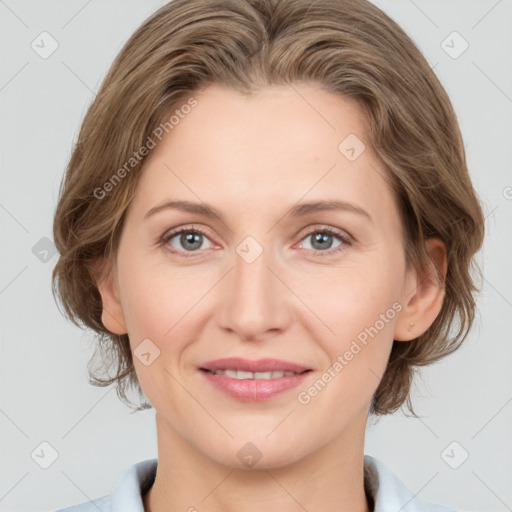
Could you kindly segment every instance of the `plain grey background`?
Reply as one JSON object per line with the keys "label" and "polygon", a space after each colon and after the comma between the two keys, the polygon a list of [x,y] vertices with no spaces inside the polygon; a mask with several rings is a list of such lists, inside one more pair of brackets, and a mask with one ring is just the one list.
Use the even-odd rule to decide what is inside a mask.
{"label": "plain grey background", "polygon": [[[51,294],[51,271],[57,260],[51,241],[53,216],[59,185],[83,116],[111,62],[127,38],[146,17],[166,2],[155,0],[62,0],[56,1],[0,0],[0,47],[1,155],[0,218],[2,234],[0,276],[0,381],[0,511],[50,511],[110,493],[116,480],[132,463],[157,456],[153,409],[133,414],[118,400],[113,388],[98,388],[88,385],[86,368],[94,339],[61,316]],[[512,511],[512,371],[512,343],[508,321],[512,316],[512,279],[510,268],[512,241],[512,0],[381,0],[374,2],[393,17],[419,45],[452,99],[464,137],[470,171],[485,208],[487,234],[484,248],[479,255],[485,278],[478,300],[479,311],[472,332],[461,349],[440,363],[422,371],[412,393],[420,419],[412,419],[398,413],[368,427],[366,452],[385,461],[413,493],[425,500],[445,504],[462,511]],[[46,470],[40,466],[50,462],[54,449],[59,455]],[[44,56],[57,43],[54,53]]]}

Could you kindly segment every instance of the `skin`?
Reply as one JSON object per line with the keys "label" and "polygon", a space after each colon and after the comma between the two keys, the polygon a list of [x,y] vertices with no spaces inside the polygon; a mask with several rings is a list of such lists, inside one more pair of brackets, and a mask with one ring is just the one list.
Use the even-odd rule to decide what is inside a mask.
{"label": "skin", "polygon": [[[143,499],[146,512],[199,510],[213,512],[294,511],[308,510],[366,512],[370,510],[362,483],[365,428],[371,399],[385,370],[394,339],[404,343],[417,337],[431,325],[441,308],[445,291],[431,279],[406,268],[401,235],[401,218],[382,165],[368,143],[365,123],[358,105],[351,100],[325,91],[319,84],[303,83],[291,86],[268,86],[249,97],[215,84],[194,96],[199,104],[153,149],[147,160],[125,220],[115,267],[99,284],[103,305],[103,324],[114,334],[128,333],[133,351],[147,337],[161,352],[148,367],[133,357],[139,382],[156,411],[158,466],[155,482]],[[255,359],[273,356],[313,368],[303,385],[263,402],[242,402],[223,394],[208,383],[198,368],[202,363],[231,355]],[[402,308],[307,405],[298,402],[297,393],[308,389],[365,328],[371,326],[396,302]],[[330,199],[352,202],[368,212],[372,220],[349,211],[321,211],[293,219],[286,212],[298,202]],[[209,203],[224,216],[224,221],[170,208],[143,219],[148,210],[171,199]],[[191,249],[179,234],[161,246],[158,241],[173,228],[193,226],[206,232],[198,249]],[[337,147],[351,133],[367,145],[356,161],[349,161]],[[254,238],[264,251],[250,264],[235,251],[248,235]],[[249,469],[236,453],[250,441],[262,453],[259,461]],[[442,271],[446,274],[446,251],[441,241],[433,239],[426,244]],[[334,236],[318,249],[313,236],[329,226],[352,240],[348,244]]]}

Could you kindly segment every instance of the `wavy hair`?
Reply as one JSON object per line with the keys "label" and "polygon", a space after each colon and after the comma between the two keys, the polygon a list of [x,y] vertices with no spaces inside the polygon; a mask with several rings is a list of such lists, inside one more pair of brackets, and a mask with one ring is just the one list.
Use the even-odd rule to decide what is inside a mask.
{"label": "wavy hair", "polygon": [[[102,306],[93,263],[104,257],[106,273],[115,261],[124,214],[134,194],[145,157],[132,158],[152,134],[185,99],[214,82],[248,94],[266,85],[313,81],[321,84],[329,91],[358,101],[367,122],[369,141],[389,172],[391,184],[400,207],[406,263],[420,271],[430,264],[425,245],[427,238],[437,237],[446,244],[448,266],[441,312],[426,332],[410,342],[394,342],[386,370],[372,400],[370,412],[378,416],[393,412],[406,402],[411,413],[410,389],[415,370],[455,351],[465,339],[474,320],[476,287],[473,272],[479,270],[473,257],[484,241],[484,221],[480,202],[470,181],[459,124],[446,92],[416,45],[400,26],[370,1],[360,0],[173,0],[156,11],[134,32],[115,59],[84,118],[61,186],[54,218],[54,240],[60,254],[52,276],[52,291],[62,304],[66,315],[76,324],[96,332],[100,364],[89,363],[90,384],[105,386],[116,383],[117,395],[131,407],[126,390],[132,386],[144,397],[135,373],[128,335],[114,335],[101,324]],[[132,164],[121,180],[109,190],[108,199],[98,199],[98,192],[128,160]],[[135,411],[151,407],[147,400],[135,407]]]}

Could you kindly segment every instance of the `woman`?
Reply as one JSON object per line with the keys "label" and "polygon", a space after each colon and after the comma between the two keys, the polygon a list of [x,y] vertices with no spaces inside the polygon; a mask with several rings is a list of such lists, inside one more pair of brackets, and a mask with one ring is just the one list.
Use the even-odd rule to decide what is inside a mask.
{"label": "woman", "polygon": [[[61,255],[54,272],[54,289],[71,319],[94,330],[116,376],[106,379],[91,375],[96,385],[116,384],[119,396],[129,404],[126,391],[133,386],[156,412],[158,458],[131,466],[108,496],[64,510],[70,512],[132,510],[151,512],[194,510],[424,511],[451,510],[418,500],[382,462],[363,453],[367,415],[388,415],[407,402],[414,368],[439,360],[459,347],[473,323],[475,286],[470,270],[484,235],[482,210],[469,177],[459,128],[449,98],[418,49],[398,25],[367,0],[247,0],[174,0],[160,9],[138,28],[117,57],[84,120],[63,184],[55,216],[54,239]],[[458,319],[461,327],[454,336],[449,327]]]}

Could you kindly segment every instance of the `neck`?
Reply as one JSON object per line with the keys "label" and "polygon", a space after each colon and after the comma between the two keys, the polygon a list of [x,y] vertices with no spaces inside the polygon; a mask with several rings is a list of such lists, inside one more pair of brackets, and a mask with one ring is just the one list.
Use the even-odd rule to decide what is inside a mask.
{"label": "neck", "polygon": [[340,436],[319,449],[296,461],[282,466],[262,469],[240,469],[217,463],[188,442],[157,414],[158,464],[154,484],[143,497],[145,512],[201,511],[206,509],[210,512],[258,512],[262,510],[285,512],[302,512],[306,510],[321,510],[327,512],[373,512],[372,500],[366,497],[364,485],[364,436],[367,415],[363,415]]}

